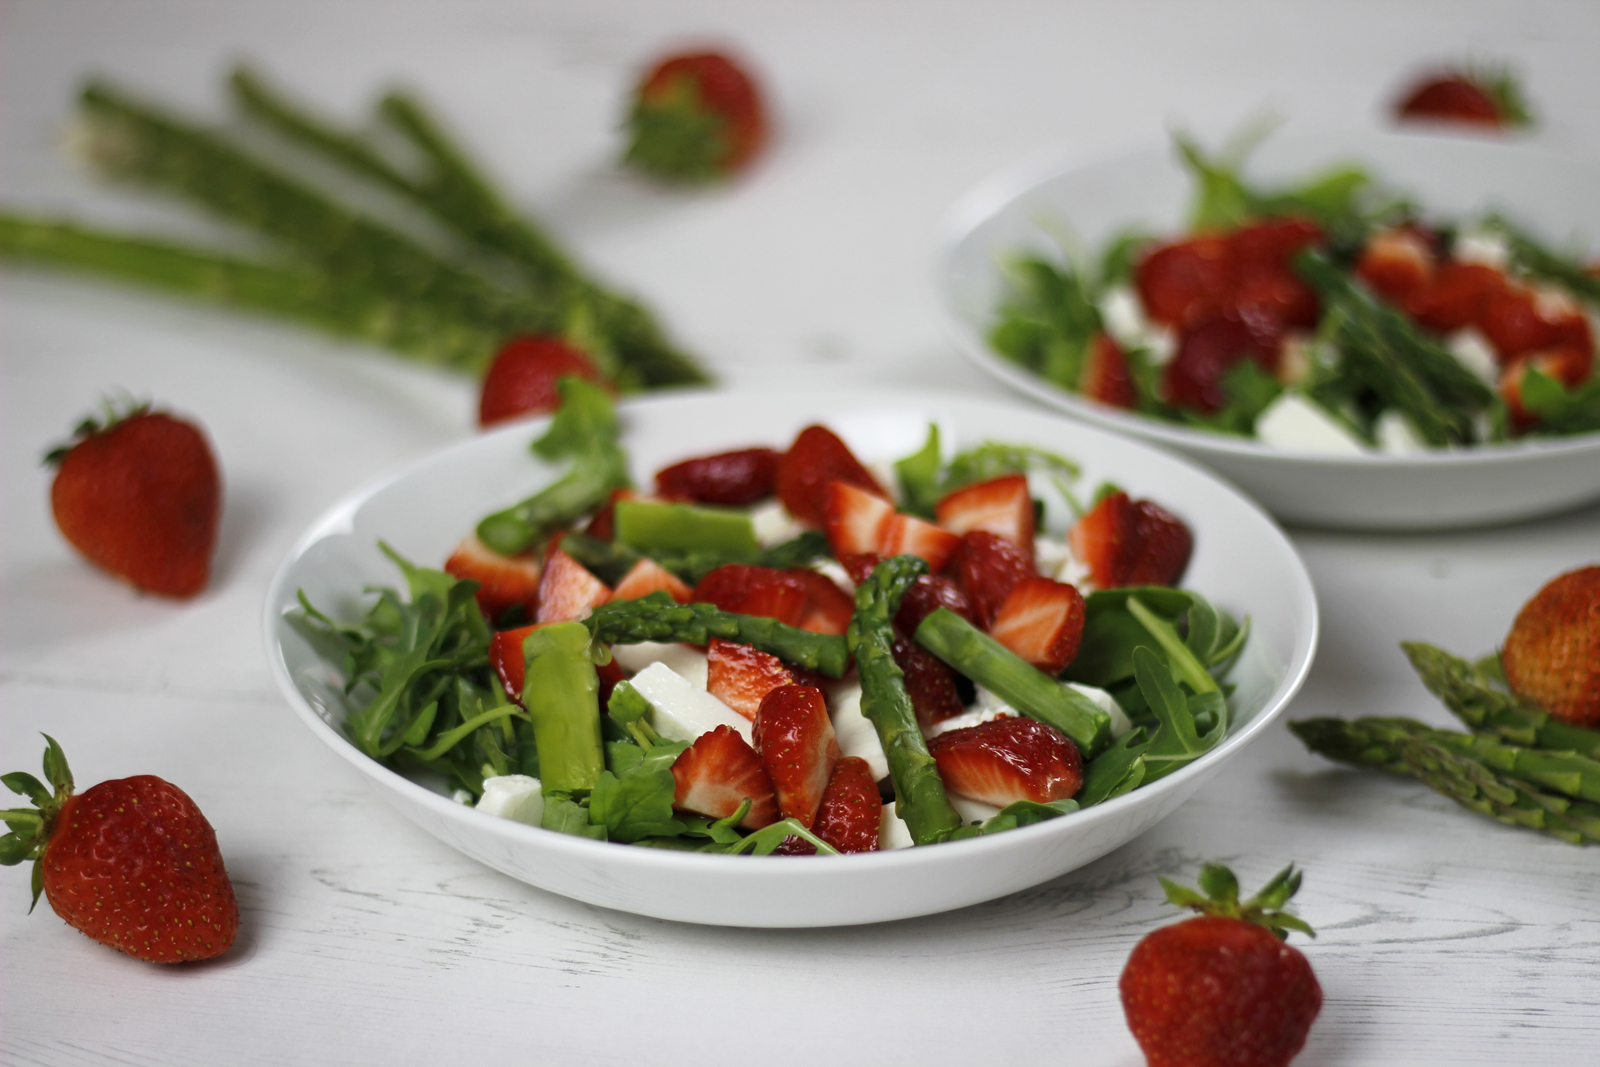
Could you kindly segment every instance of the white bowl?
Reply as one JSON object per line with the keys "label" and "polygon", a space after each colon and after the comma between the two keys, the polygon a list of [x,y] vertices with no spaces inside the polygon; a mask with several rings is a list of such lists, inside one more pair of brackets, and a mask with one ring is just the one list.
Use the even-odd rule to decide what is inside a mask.
{"label": "white bowl", "polygon": [[531,493],[553,475],[526,448],[543,423],[516,425],[463,442],[353,494],[312,525],[279,569],[265,602],[265,647],[281,690],[310,730],[363,774],[376,793],[419,826],[473,858],[532,885],[602,906],[668,919],[733,926],[804,927],[868,923],[945,911],[1021,890],[1088,863],[1153,826],[1180,805],[1270,723],[1299,688],[1310,666],[1319,625],[1310,578],[1287,539],[1265,514],[1231,488],[1182,460],[1086,426],[1007,406],[911,393],[844,395],[822,391],[696,393],[632,401],[622,407],[626,441],[640,482],[669,461],[760,443],[783,448],[806,423],[825,421],[867,461],[896,458],[919,448],[931,419],[962,447],[988,440],[1030,443],[1078,458],[1085,489],[1112,478],[1140,497],[1154,498],[1187,520],[1196,533],[1196,550],[1185,583],[1253,624],[1250,640],[1232,675],[1234,722],[1223,744],[1193,764],[1150,786],[1090,809],[1009,833],[937,846],[830,858],[736,857],[669,852],[582,839],[482,814],[368,759],[338,728],[346,709],[337,674],[286,622],[301,589],[324,611],[354,619],[365,609],[364,586],[397,584],[398,574],[375,546],[380,537],[414,560],[437,564],[480,516]]}
{"label": "white bowl", "polygon": [[[1600,497],[1600,434],[1431,452],[1413,456],[1374,454],[1335,457],[1275,448],[1252,440],[1210,433],[1097,404],[1044,380],[991,350],[985,339],[1002,295],[1001,262],[1022,250],[1060,254],[1054,236],[1067,230],[1092,251],[1131,226],[1159,235],[1182,233],[1192,185],[1170,150],[1162,148],[1082,167],[1057,157],[1032,160],[989,180],[962,200],[952,212],[937,271],[941,300],[954,341],[981,368],[1017,390],[1078,419],[1179,450],[1229,477],[1284,521],[1343,528],[1414,529],[1484,524],[1553,513]],[[1339,162],[1360,162],[1383,184],[1410,194],[1430,217],[1463,217],[1496,208],[1555,246],[1600,250],[1600,169],[1530,147],[1468,139],[1369,134],[1360,136],[1270,138],[1251,155],[1246,174],[1269,183],[1301,178]]]}

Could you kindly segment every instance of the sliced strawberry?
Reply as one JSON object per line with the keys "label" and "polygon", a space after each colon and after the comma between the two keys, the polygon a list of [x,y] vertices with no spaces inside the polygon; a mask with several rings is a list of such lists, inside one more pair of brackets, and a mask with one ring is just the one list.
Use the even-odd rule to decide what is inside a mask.
{"label": "sliced strawberry", "polygon": [[1485,302],[1477,323],[1478,327],[1493,347],[1502,365],[1520,356],[1555,346],[1561,340],[1562,330],[1556,321],[1543,315],[1533,292],[1521,286],[1508,283],[1491,294]]}
{"label": "sliced strawberry", "polygon": [[779,459],[776,478],[777,493],[786,508],[798,521],[820,528],[824,523],[825,496],[827,487],[832,481],[843,481],[885,498],[889,495],[836,434],[822,426],[814,425],[802,430],[790,447]]}
{"label": "sliced strawberry", "polygon": [[1127,409],[1137,408],[1138,397],[1125,355],[1116,342],[1103,332],[1093,337],[1077,391],[1085,396],[1102,404]]}
{"label": "sliced strawberry", "polygon": [[766,695],[779,686],[797,684],[797,679],[792,670],[777,657],[749,646],[713,637],[708,648],[708,662],[707,691],[747,719],[754,720]]}
{"label": "sliced strawberry", "polygon": [[1231,245],[1227,238],[1219,235],[1204,235],[1153,248],[1140,259],[1135,271],[1135,281],[1140,299],[1149,317],[1156,322],[1180,328],[1214,317],[1226,307],[1236,285],[1236,272]]}
{"label": "sliced strawberry", "polygon": [[469,535],[457,547],[444,565],[444,571],[459,579],[472,579],[481,583],[475,597],[485,616],[492,621],[499,619],[511,608],[520,607],[525,613],[524,618],[532,618],[537,604],[541,573],[540,561],[531,554],[508,557],[495,552],[473,535]]}
{"label": "sliced strawberry", "polygon": [[1311,329],[1319,318],[1319,304],[1315,292],[1292,268],[1292,258],[1304,249],[1321,244],[1324,238],[1322,228],[1310,219],[1285,217],[1266,220],[1237,230],[1229,237],[1238,274],[1238,282],[1230,306],[1245,322],[1253,324],[1258,334],[1275,336],[1290,328]]}
{"label": "sliced strawberry", "polygon": [[1035,511],[1027,480],[1023,474],[1012,474],[961,488],[947,495],[936,504],[935,512],[940,526],[961,536],[973,531],[986,531],[1006,539],[1031,563],[1034,551]]}
{"label": "sliced strawberry", "polygon": [[854,610],[854,599],[824,574],[806,568],[792,568],[786,572],[806,584],[807,602],[797,627],[819,634],[843,635],[846,631]]}
{"label": "sliced strawberry", "polygon": [[752,448],[690,459],[662,469],[654,476],[658,495],[667,500],[682,500],[717,505],[740,506],[752,504],[771,496],[775,491],[779,453],[769,448]]}
{"label": "sliced strawberry", "polygon": [[854,853],[878,850],[882,807],[881,797],[866,761],[859,757],[844,757],[838,761],[824,793],[813,829],[819,837],[842,852]]}
{"label": "sliced strawberry", "polygon": [[1356,274],[1372,289],[1393,303],[1403,306],[1412,296],[1427,286],[1435,268],[1435,259],[1430,243],[1424,235],[1409,227],[1396,227],[1378,233],[1365,246],[1357,263]]}
{"label": "sliced strawberry", "polygon": [[536,621],[542,623],[583,619],[595,608],[607,602],[611,595],[611,590],[570,555],[556,547],[547,557],[540,583]]}
{"label": "sliced strawberry", "polygon": [[1490,297],[1506,286],[1506,278],[1497,269],[1481,264],[1465,264],[1449,261],[1439,265],[1426,285],[1413,292],[1403,305],[1407,313],[1420,324],[1434,331],[1446,334],[1454,332],[1479,321]]}
{"label": "sliced strawberry", "polygon": [[693,591],[686,583],[647,556],[634,565],[613,590],[611,600],[632,600],[660,591],[666,591],[677,603],[689,603],[693,597]]}
{"label": "sliced strawberry", "polygon": [[628,489],[615,489],[611,493],[606,504],[595,513],[583,529],[586,535],[603,541],[613,541],[615,536],[615,507],[618,500],[638,499],[638,493]]}
{"label": "sliced strawberry", "polygon": [[1061,671],[1075,656],[1081,639],[1085,618],[1085,603],[1079,591],[1072,585],[1041,577],[1030,577],[1018,582],[1006,599],[988,630],[989,636],[1037,668],[1052,675]]}
{"label": "sliced strawberry", "polygon": [[914,635],[917,628],[928,615],[941,607],[948,608],[969,622],[977,624],[977,613],[971,599],[953,579],[940,575],[925,575],[917,579],[903,597],[900,609],[895,618],[895,624],[905,634]]}
{"label": "sliced strawberry", "polygon": [[725,611],[773,618],[790,626],[798,625],[805,612],[808,599],[807,584],[800,579],[783,571],[742,564],[726,564],[707,574],[694,588],[693,601],[712,604]]}
{"label": "sliced strawberry", "polygon": [[961,585],[973,605],[977,621],[986,628],[1018,581],[1036,574],[1031,561],[1008,539],[988,531],[975,530],[964,535],[962,548],[957,565]]}
{"label": "sliced strawberry", "polygon": [[[490,664],[509,698],[521,705],[526,666],[523,646],[528,633],[552,623],[539,623],[511,630],[497,632],[491,636],[489,651]],[[616,683],[624,679],[622,668],[613,660],[596,668],[600,685],[599,694],[601,706],[605,706]]]}
{"label": "sliced strawberry", "polygon": [[875,551],[865,553],[851,554],[835,557],[853,581],[858,585],[868,580],[878,564],[882,562],[883,557]]}
{"label": "sliced strawberry", "polygon": [[1082,758],[1076,746],[1053,727],[1029,718],[1009,717],[942,733],[927,743],[947,790],[1000,808],[1023,799],[1043,803],[1075,796],[1082,784]]}
{"label": "sliced strawberry", "polygon": [[1270,372],[1276,367],[1278,352],[1278,323],[1252,323],[1232,310],[1184,329],[1180,335],[1178,349],[1163,372],[1162,387],[1167,401],[1174,406],[1206,412],[1216,411],[1227,403],[1228,394],[1222,380],[1230,370],[1243,359],[1253,359]]}
{"label": "sliced strawberry", "polygon": [[1186,568],[1193,546],[1192,534],[1183,522],[1151,501],[1132,502],[1124,492],[1108,494],[1070,530],[1069,542],[1075,556],[1089,568],[1092,581],[1100,588],[1147,584],[1175,585]]}
{"label": "sliced strawberry", "polygon": [[919,722],[924,728],[965,712],[957,688],[956,673],[950,666],[906,637],[896,634],[892,644],[892,655],[904,674],[904,684],[913,704]]}
{"label": "sliced strawberry", "polygon": [[894,506],[885,498],[843,481],[833,481],[824,490],[823,527],[835,556],[879,552],[889,525],[895,516]]}
{"label": "sliced strawberry", "polygon": [[779,818],[775,787],[760,756],[732,727],[724,724],[700,736],[678,756],[672,767],[676,786],[673,807],[721,820],[733,815],[747,798],[753,805],[738,825],[749,830],[761,829]]}
{"label": "sliced strawberry", "polygon": [[772,689],[762,701],[753,729],[756,746],[777,790],[779,809],[784,817],[792,817],[808,828],[812,825],[840,752],[821,690],[811,686],[789,685]]}
{"label": "sliced strawberry", "polygon": [[962,545],[960,536],[950,531],[911,515],[896,513],[888,523],[881,546],[881,554],[886,557],[908,554],[917,556],[927,561],[931,571],[941,571]]}

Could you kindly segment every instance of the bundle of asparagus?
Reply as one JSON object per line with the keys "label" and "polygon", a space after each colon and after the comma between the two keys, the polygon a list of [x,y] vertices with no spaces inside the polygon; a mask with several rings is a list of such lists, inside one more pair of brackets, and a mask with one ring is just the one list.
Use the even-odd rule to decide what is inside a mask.
{"label": "bundle of asparagus", "polygon": [[669,344],[646,309],[588,279],[546,233],[508,206],[414,98],[395,92],[380,102],[377,116],[422,162],[412,172],[395,164],[362,136],[337,130],[272,94],[257,77],[240,69],[229,82],[243,119],[294,151],[332,164],[449,231],[455,243],[451,255],[435,251],[411,232],[346,206],[314,183],[263,162],[229,138],[145,105],[103,83],[90,84],[81,96],[85,157],[104,176],[179,196],[229,222],[265,235],[282,253],[275,261],[258,261],[131,235],[94,231],[61,221],[0,212],[0,258],[87,271],[251,311],[291,319],[338,335],[383,346],[420,360],[480,373],[506,339],[519,334],[563,334],[581,348],[624,390],[710,381],[695,361]]}
{"label": "bundle of asparagus", "polygon": [[1289,728],[1312,750],[1337,761],[1413,776],[1468,809],[1509,824],[1536,829],[1577,845],[1600,840],[1600,732],[1566,723],[1495,685],[1487,670],[1426,644],[1407,642],[1401,646],[1429,690],[1474,732],[1437,729],[1415,720],[1399,718],[1314,719],[1291,723]]}

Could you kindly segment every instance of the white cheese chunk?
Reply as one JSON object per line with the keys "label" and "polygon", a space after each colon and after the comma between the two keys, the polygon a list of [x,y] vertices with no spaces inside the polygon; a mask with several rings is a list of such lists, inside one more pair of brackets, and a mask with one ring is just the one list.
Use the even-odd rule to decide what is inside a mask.
{"label": "white cheese chunk", "polygon": [[[925,733],[930,738],[949,731],[978,725],[1001,718],[1016,717],[1022,714],[998,695],[978,685],[974,703],[966,712],[931,726]],[[1078,683],[1062,683],[1082,695],[1109,715],[1113,737],[1119,737],[1133,728],[1131,722],[1111,694],[1102,689]]]}
{"label": "white cheese chunk", "polygon": [[545,804],[540,779],[520,774],[485,778],[483,795],[476,804],[476,809],[493,815],[536,826],[541,824]]}
{"label": "white cheese chunk", "polygon": [[1114,738],[1120,737],[1132,729],[1132,722],[1111,694],[1100,688],[1068,681],[1067,686],[1084,696],[1109,715],[1111,724],[1111,733]]}
{"label": "white cheese chunk", "polygon": [[1318,405],[1297,392],[1286,391],[1271,403],[1256,420],[1256,434],[1264,443],[1281,448],[1335,455],[1359,455],[1366,451],[1364,443]]}
{"label": "white cheese chunk", "polygon": [[1492,386],[1498,382],[1499,368],[1495,353],[1489,342],[1478,330],[1469,327],[1455,332],[1446,339],[1445,347],[1463,366],[1484,382]]}
{"label": "white cheese chunk", "polygon": [[990,804],[949,791],[947,798],[965,824],[982,823],[998,814],[1001,809]]}
{"label": "white cheese chunk", "polygon": [[895,801],[883,805],[880,822],[879,850],[888,850],[913,847],[914,843],[907,826],[897,815]]}
{"label": "white cheese chunk", "polygon": [[843,566],[835,560],[830,558],[821,560],[814,564],[813,569],[831,580],[847,593],[853,594],[856,587],[855,583]]}
{"label": "white cheese chunk", "polygon": [[640,642],[633,644],[619,644],[612,647],[615,660],[628,674],[636,674],[657,662],[664,663],[680,676],[699,688],[706,689],[708,674],[708,661],[705,653],[690,645],[677,643]]}
{"label": "white cheese chunk", "polygon": [[1491,230],[1475,229],[1463,229],[1457,235],[1452,247],[1452,257],[1460,263],[1481,265],[1504,271],[1510,260],[1510,247],[1504,235]]}
{"label": "white cheese chunk", "polygon": [[757,540],[764,548],[793,539],[803,531],[801,524],[790,514],[779,500],[774,499],[755,506],[751,511],[750,517]]}
{"label": "white cheese chunk", "polygon": [[887,761],[876,730],[860,711],[861,691],[860,683],[848,682],[831,686],[827,696],[827,703],[831,710],[833,725],[842,756],[855,756],[865,760],[874,780],[880,780],[889,775]]}
{"label": "white cheese chunk", "polygon": [[1101,298],[1099,309],[1108,335],[1123,349],[1143,348],[1147,351],[1153,364],[1162,365],[1170,361],[1177,348],[1177,338],[1172,330],[1147,318],[1137,294],[1125,284],[1108,288]]}
{"label": "white cheese chunk", "polygon": [[1089,570],[1072,552],[1066,541],[1038,536],[1035,540],[1035,562],[1037,570],[1043,575],[1058,581],[1081,587],[1088,582]]}
{"label": "white cheese chunk", "polygon": [[752,724],[719,699],[675,672],[666,663],[658,662],[645,668],[631,679],[633,686],[652,704],[651,723],[662,736],[671,740],[691,741],[721,725],[730,725],[748,742],[752,741]]}
{"label": "white cheese chunk", "polygon": [[1375,433],[1381,451],[1387,454],[1402,455],[1416,454],[1426,451],[1427,445],[1417,434],[1406,417],[1396,410],[1391,409],[1383,412],[1379,417],[1375,426]]}

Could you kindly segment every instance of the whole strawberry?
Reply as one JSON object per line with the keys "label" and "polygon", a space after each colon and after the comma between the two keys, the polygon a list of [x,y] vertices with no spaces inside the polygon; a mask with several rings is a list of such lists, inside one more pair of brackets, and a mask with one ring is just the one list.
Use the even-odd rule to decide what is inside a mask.
{"label": "whole strawberry", "polygon": [[211,826],[191,799],[177,787],[152,775],[103,782],[76,796],[65,757],[56,741],[48,735],[43,767],[54,793],[29,774],[20,772],[0,776],[6,787],[31,799],[38,806],[0,812],[11,832],[0,838],[0,864],[14,865],[33,858],[33,903],[43,892],[60,918],[93,939],[146,961],[166,963],[213,958],[228,950],[236,938],[239,921],[237,905]]}
{"label": "whole strawberry", "polygon": [[638,85],[628,120],[630,143],[623,161],[640,171],[669,182],[700,184],[728,177],[748,164],[764,145],[768,131],[762,96],[747,71],[727,56],[716,51],[675,54],[656,63]]}
{"label": "whole strawberry", "polygon": [[1283,1067],[1301,1050],[1322,1003],[1321,989],[1304,955],[1283,943],[1290,928],[1315,936],[1304,922],[1280,909],[1297,891],[1301,877],[1291,866],[1278,873],[1256,897],[1240,903],[1236,878],[1226,866],[1210,864],[1203,866],[1199,880],[1205,895],[1162,879],[1169,902],[1201,912],[1200,916],[1154,931],[1135,947],[1120,979],[1120,992],[1129,1026],[1152,1067]]}
{"label": "whole strawberry", "polygon": [[1396,118],[1402,121],[1418,120],[1459,124],[1491,129],[1532,125],[1532,119],[1517,81],[1506,71],[1470,69],[1445,69],[1425,75],[1410,86],[1394,106]]}
{"label": "whole strawberry", "polygon": [[611,384],[587,354],[559,338],[551,336],[519,336],[511,339],[500,349],[485,375],[480,392],[479,426],[487,427],[512,419],[552,413],[560,406],[559,378],[572,374],[611,389]]}
{"label": "whole strawberry", "polygon": [[174,597],[193,597],[206,587],[220,518],[222,492],[219,469],[203,433],[191,423],[149,409],[146,404],[120,414],[109,409],[104,424],[90,417],[77,427],[73,442],[53,450],[45,459],[57,469],[50,497],[55,520],[65,538],[94,564],[143,591]]}
{"label": "whole strawberry", "polygon": [[1506,639],[1500,656],[1508,685],[1519,696],[1538,705],[1565,722],[1586,727],[1600,727],[1600,566],[1592,565],[1560,575],[1541,588],[1521,609]]}

